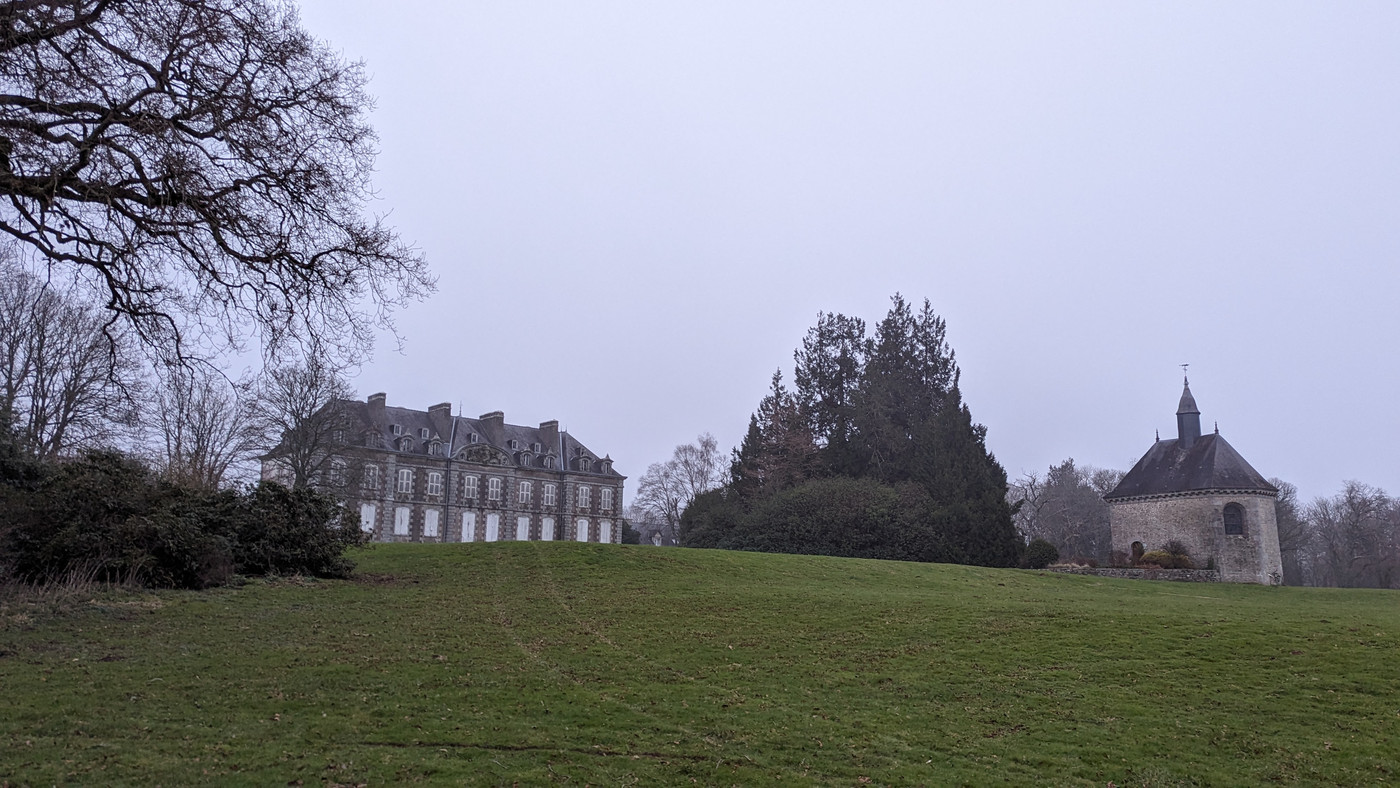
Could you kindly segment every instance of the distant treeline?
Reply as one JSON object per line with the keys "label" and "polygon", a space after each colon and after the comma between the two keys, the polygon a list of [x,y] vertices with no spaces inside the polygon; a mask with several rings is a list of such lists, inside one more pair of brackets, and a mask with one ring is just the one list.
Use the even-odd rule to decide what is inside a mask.
{"label": "distant treeline", "polygon": [[753,416],[741,446],[734,453],[728,479],[720,487],[696,494],[679,518],[681,543],[688,546],[826,555],[1015,566],[1025,547],[1013,524],[1005,472],[985,446],[986,427],[974,422],[959,390],[960,372],[945,335],[947,326],[926,301],[917,310],[897,294],[888,313],[869,337],[862,319],[838,314],[821,314],[795,354],[795,389],[789,390],[778,372]]}

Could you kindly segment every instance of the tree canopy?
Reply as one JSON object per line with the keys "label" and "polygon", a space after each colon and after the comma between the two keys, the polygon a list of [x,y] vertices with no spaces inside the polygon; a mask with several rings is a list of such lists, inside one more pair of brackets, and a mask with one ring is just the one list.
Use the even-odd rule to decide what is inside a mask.
{"label": "tree canopy", "polygon": [[145,345],[167,360],[188,358],[216,343],[239,346],[250,327],[269,349],[293,341],[352,352],[367,346],[373,326],[389,322],[388,310],[431,291],[432,281],[421,255],[376,216],[366,215],[376,138],[365,117],[372,104],[360,64],[348,62],[302,29],[293,6],[274,0],[24,0],[0,5],[0,228],[54,275],[72,276],[94,290],[114,319],[125,321]]}
{"label": "tree canopy", "polygon": [[822,313],[795,354],[797,391],[789,391],[778,373],[751,420],[747,435],[735,454],[730,485],[697,499],[682,519],[682,539],[689,545],[1001,565],[1015,564],[1022,548],[1006,498],[1006,473],[985,446],[986,428],[974,422],[958,388],[960,373],[946,335],[946,325],[926,300],[918,310],[896,294],[889,312],[868,337],[862,319]]}

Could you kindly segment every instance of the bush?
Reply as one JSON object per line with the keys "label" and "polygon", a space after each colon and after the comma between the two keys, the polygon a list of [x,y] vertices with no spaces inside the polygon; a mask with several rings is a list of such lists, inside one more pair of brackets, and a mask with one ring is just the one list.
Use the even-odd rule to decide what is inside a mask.
{"label": "bush", "polygon": [[212,492],[182,487],[160,480],[138,461],[115,452],[94,452],[72,461],[41,465],[36,475],[17,480],[13,474],[0,479],[0,579],[32,584],[58,582],[77,574],[101,582],[135,583],[152,587],[197,589],[227,583],[235,572],[246,574],[292,573],[344,577],[354,566],[343,554],[348,547],[363,544],[367,538],[358,528],[358,516],[344,511],[335,498],[308,490],[290,490],[269,482],[241,491]]}
{"label": "bush", "polygon": [[346,549],[365,544],[369,537],[360,529],[358,514],[345,510],[334,497],[305,488],[289,489],[274,482],[263,482],[250,489],[236,519],[235,561],[240,573],[253,575],[276,574],[308,574],[324,577],[344,577],[353,569],[354,563],[342,555]]}
{"label": "bush", "polygon": [[1153,566],[1166,569],[1195,569],[1194,564],[1185,550],[1184,546],[1177,542],[1172,542],[1162,549],[1155,549],[1144,553],[1138,562],[1138,566]]}
{"label": "bush", "polygon": [[1027,546],[1024,553],[1024,561],[1026,566],[1032,569],[1041,569],[1059,560],[1059,554],[1057,548],[1046,540],[1039,538],[1035,538]]}

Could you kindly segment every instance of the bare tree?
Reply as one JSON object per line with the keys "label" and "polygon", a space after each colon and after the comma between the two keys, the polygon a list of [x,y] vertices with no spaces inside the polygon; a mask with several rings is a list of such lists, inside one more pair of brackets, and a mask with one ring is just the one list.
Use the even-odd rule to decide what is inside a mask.
{"label": "bare tree", "polygon": [[1075,465],[1074,459],[1068,459],[1058,465],[1052,466],[1043,477],[1035,473],[1027,473],[1008,485],[1008,502],[1019,506],[1014,516],[1018,529],[1027,539],[1040,538],[1054,544],[1063,557],[1105,560],[1109,557],[1111,538],[1107,505],[1101,497],[1116,486],[1122,475],[1120,471]]}
{"label": "bare tree", "polygon": [[98,306],[38,278],[17,262],[11,254],[0,260],[0,420],[12,430],[20,447],[38,459],[49,459],[76,448],[111,442],[135,414],[131,394],[138,380],[129,343],[123,334],[105,325],[105,315]]}
{"label": "bare tree", "polygon": [[353,427],[345,406],[355,395],[342,372],[324,360],[312,358],[303,363],[280,366],[268,371],[259,389],[254,407],[255,421],[266,444],[274,446],[264,459],[274,475],[292,487],[305,487],[324,482],[343,484],[347,481],[343,471],[336,480],[334,470],[344,470],[337,462],[343,462],[342,449],[348,444]]}
{"label": "bare tree", "polygon": [[293,5],[275,0],[25,0],[0,4],[0,229],[46,262],[56,279],[67,275],[94,289],[106,309],[167,361],[195,353],[196,339],[240,346],[250,325],[270,349],[297,340],[349,352],[368,345],[375,322],[388,323],[388,310],[422,296],[433,287],[422,257],[379,218],[365,215],[376,140],[365,116],[371,105],[361,64],[349,63],[301,28]]}
{"label": "bare tree", "polygon": [[1296,486],[1279,478],[1272,478],[1268,481],[1279,490],[1274,506],[1285,585],[1302,585],[1307,584],[1304,568],[1305,553],[1309,536],[1306,522],[1300,512]]}
{"label": "bare tree", "polygon": [[663,538],[671,543],[678,543],[680,517],[686,507],[700,494],[721,486],[725,480],[725,460],[713,435],[706,433],[699,436],[694,444],[682,444],[675,448],[672,458],[663,463],[653,463],[641,477],[632,504],[637,513],[633,523],[649,523],[662,528]]}
{"label": "bare tree", "polygon": [[1355,481],[1348,481],[1339,494],[1330,498],[1318,498],[1306,510],[1308,535],[1305,567],[1312,585],[1387,588],[1400,586],[1400,506],[1381,489]]}
{"label": "bare tree", "polygon": [[256,418],[254,389],[249,381],[233,382],[204,367],[172,367],[156,389],[147,420],[160,444],[154,447],[155,462],[172,481],[207,489],[218,489],[232,476],[245,478],[251,475],[245,466],[264,446]]}

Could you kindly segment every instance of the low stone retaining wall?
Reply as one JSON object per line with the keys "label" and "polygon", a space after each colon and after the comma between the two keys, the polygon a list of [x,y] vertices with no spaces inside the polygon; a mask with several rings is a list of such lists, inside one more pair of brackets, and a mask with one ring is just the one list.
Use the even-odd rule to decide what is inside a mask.
{"label": "low stone retaining wall", "polygon": [[1220,582],[1220,573],[1216,570],[1163,569],[1145,568],[1093,568],[1047,567],[1044,571],[1081,575],[1088,575],[1124,579],[1176,581],[1181,582]]}

